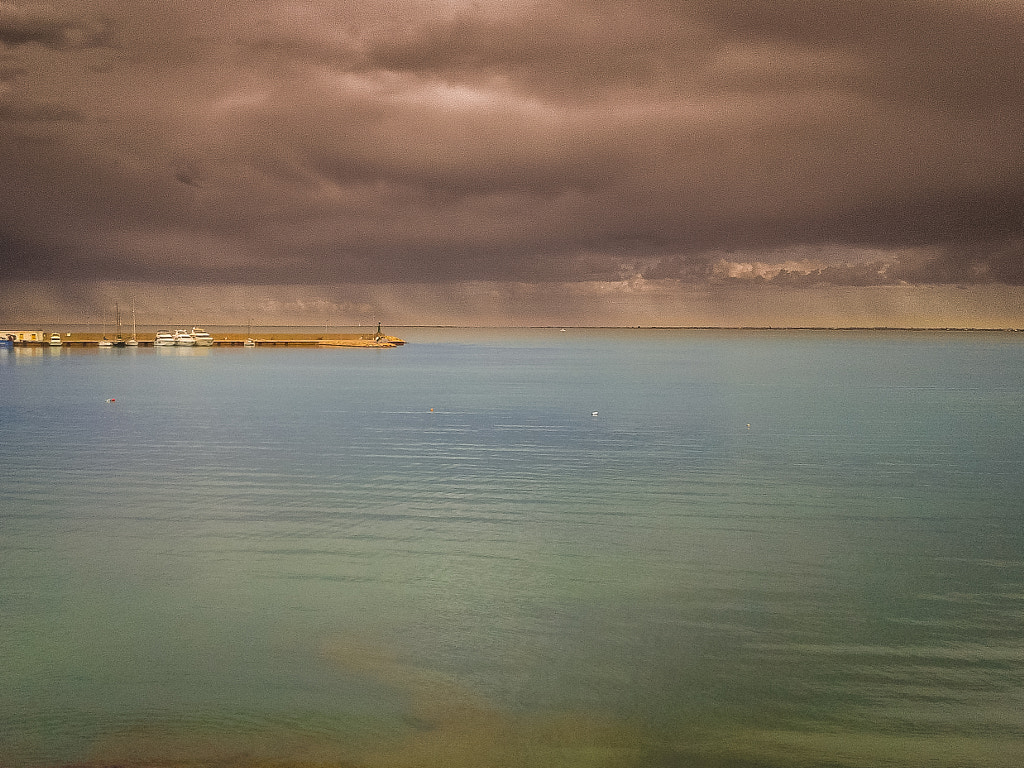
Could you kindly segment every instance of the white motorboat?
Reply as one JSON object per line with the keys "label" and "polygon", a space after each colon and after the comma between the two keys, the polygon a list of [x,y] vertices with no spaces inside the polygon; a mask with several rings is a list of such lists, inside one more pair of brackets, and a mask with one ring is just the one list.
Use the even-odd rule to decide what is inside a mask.
{"label": "white motorboat", "polygon": [[62,341],[61,337],[59,333],[54,333],[50,335],[49,342],[49,346],[62,346]]}
{"label": "white motorboat", "polygon": [[183,329],[176,329],[173,335],[174,345],[183,347],[190,346],[195,346],[196,342],[194,338],[189,333]]}
{"label": "white motorboat", "polygon": [[157,332],[154,342],[154,347],[171,347],[175,346],[175,340],[173,335],[168,331],[162,330]]}
{"label": "white motorboat", "polygon": [[195,346],[209,347],[214,345],[214,341],[212,335],[207,332],[202,328],[198,327],[193,327],[191,333]]}

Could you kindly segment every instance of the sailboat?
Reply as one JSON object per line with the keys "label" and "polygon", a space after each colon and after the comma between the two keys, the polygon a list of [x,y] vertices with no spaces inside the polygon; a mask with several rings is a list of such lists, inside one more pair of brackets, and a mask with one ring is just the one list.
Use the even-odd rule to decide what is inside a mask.
{"label": "sailboat", "polygon": [[133,347],[137,347],[139,343],[138,343],[136,330],[135,301],[133,296],[132,303],[132,319],[133,329],[131,338],[126,341],[126,346]]}
{"label": "sailboat", "polygon": [[256,342],[251,333],[251,317],[247,329],[247,337],[243,343],[243,346],[248,347],[256,347]]}
{"label": "sailboat", "polygon": [[123,339],[121,331],[121,318],[119,310],[119,306],[115,303],[115,310],[116,336],[112,346],[122,348],[126,346],[126,341]]}
{"label": "sailboat", "polygon": [[104,331],[102,339],[98,342],[98,346],[102,348],[108,348],[113,347],[113,342],[107,338],[107,333],[108,327],[104,320]]}

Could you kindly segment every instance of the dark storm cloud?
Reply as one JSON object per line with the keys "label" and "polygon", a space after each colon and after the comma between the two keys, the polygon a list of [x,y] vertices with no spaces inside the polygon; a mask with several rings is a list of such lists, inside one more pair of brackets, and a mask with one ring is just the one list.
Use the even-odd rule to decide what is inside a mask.
{"label": "dark storm cloud", "polygon": [[997,110],[1016,109],[1022,103],[1024,66],[1019,55],[1021,46],[1021,9],[1017,3],[985,2],[942,3],[936,2],[891,2],[872,0],[850,3],[843,0],[784,0],[772,3],[748,3],[737,0],[703,4],[703,11],[716,27],[737,38],[798,46],[847,58],[852,64],[837,80],[838,87],[903,104],[960,111],[967,107],[989,107]]}
{"label": "dark storm cloud", "polygon": [[0,101],[0,122],[19,123],[52,123],[75,122],[82,120],[84,116],[78,111],[55,104],[43,104],[19,102],[15,100]]}
{"label": "dark storm cloud", "polygon": [[524,13],[498,19],[461,16],[394,31],[370,29],[357,39],[353,66],[360,69],[410,72],[466,82],[482,82],[499,78],[527,93],[537,93],[573,101],[595,100],[626,87],[647,92],[677,91],[699,81],[699,71],[715,48],[714,33],[687,12],[659,3],[582,2],[575,4],[541,4]]}
{"label": "dark storm cloud", "polygon": [[103,17],[59,10],[51,5],[33,4],[5,3],[0,7],[0,43],[11,47],[32,44],[61,49],[108,45],[112,42],[108,23]]}
{"label": "dark storm cloud", "polygon": [[58,261],[62,275],[111,275],[150,280],[185,271],[197,281],[274,283],[511,281],[561,283],[644,279],[699,284],[758,282],[798,288],[816,285],[882,286],[923,283],[1020,284],[1024,223],[1024,10],[1014,3],[881,1],[527,2],[485,8],[471,3],[227,3],[206,7],[142,1],[114,4],[97,1],[72,15],[49,6],[2,5],[0,16],[0,171],[13,182],[1,191],[0,245],[17,275],[43,275]]}
{"label": "dark storm cloud", "polygon": [[1024,285],[1024,239],[1002,241],[997,245],[987,244],[983,245],[971,244],[943,249],[932,258],[923,261],[913,259],[897,264],[893,271],[895,277],[912,283],[923,282],[974,284],[1002,283],[1009,285]]}
{"label": "dark storm cloud", "polygon": [[[332,52],[321,48],[321,58],[347,73],[389,74],[398,89],[413,83],[492,94],[494,103],[460,113],[458,105],[392,104],[380,110],[355,109],[348,136],[317,159],[319,171],[338,182],[379,178],[447,200],[502,193],[541,196],[547,203],[575,197],[563,221],[566,243],[539,232],[530,210],[513,217],[563,255],[598,248],[635,258],[684,249],[690,254],[717,247],[772,248],[791,243],[861,243],[868,247],[949,241],[968,236],[989,237],[1019,231],[1021,154],[1016,136],[1021,112],[1020,18],[978,7],[778,3],[770,11],[741,4],[584,3],[571,8],[550,4],[507,19],[461,16],[409,26],[370,26],[346,37]],[[513,238],[502,241],[527,261],[537,244]]]}

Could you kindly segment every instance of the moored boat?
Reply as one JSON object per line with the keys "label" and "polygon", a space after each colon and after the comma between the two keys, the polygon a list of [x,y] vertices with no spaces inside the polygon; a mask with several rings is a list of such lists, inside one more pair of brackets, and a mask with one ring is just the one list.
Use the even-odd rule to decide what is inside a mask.
{"label": "moored boat", "polygon": [[171,347],[175,346],[175,341],[173,335],[168,331],[162,330],[157,332],[154,342],[154,347]]}
{"label": "moored boat", "polygon": [[256,347],[256,341],[252,334],[251,329],[252,325],[250,317],[247,329],[246,340],[242,343],[244,347]]}
{"label": "moored boat", "polygon": [[112,346],[116,347],[123,348],[126,346],[126,340],[123,338],[121,330],[121,319],[119,307],[115,302],[115,314],[116,336]]}
{"label": "moored boat", "polygon": [[49,340],[49,346],[62,346],[62,341],[61,337],[59,333],[51,333]]}
{"label": "moored boat", "polygon": [[202,328],[193,326],[191,333],[195,346],[202,346],[206,347],[213,346],[214,342],[212,335],[207,332]]}
{"label": "moored boat", "polygon": [[135,311],[135,301],[133,296],[132,303],[132,319],[133,329],[131,338],[126,341],[126,346],[131,347],[137,347],[139,343],[137,339],[137,333]]}
{"label": "moored boat", "polygon": [[194,338],[189,333],[183,329],[176,329],[173,336],[174,346],[195,346],[196,342]]}

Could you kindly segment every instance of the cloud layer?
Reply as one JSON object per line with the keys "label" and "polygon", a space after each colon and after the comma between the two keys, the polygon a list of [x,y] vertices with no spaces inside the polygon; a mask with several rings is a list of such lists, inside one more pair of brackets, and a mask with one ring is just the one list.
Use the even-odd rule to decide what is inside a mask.
{"label": "cloud layer", "polygon": [[85,0],[70,7],[0,2],[0,265],[9,279],[122,280],[145,282],[276,285],[504,283],[566,285],[637,280],[691,286],[772,284],[777,286],[1024,285],[1024,7],[1008,0],[789,0],[753,4],[736,0],[520,2],[290,2],[175,4],[157,0]]}

